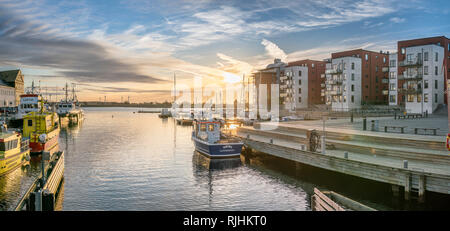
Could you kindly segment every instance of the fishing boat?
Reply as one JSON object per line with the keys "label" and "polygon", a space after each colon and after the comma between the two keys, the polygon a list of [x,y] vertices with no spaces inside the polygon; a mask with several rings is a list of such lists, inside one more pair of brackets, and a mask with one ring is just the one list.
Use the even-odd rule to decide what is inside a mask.
{"label": "fishing boat", "polygon": [[192,114],[184,112],[179,112],[181,113],[177,113],[177,119],[176,117],[177,124],[182,125],[192,125],[194,120]]}
{"label": "fishing boat", "polygon": [[30,151],[27,139],[22,140],[20,133],[13,131],[8,131],[6,125],[2,124],[0,136],[0,177],[3,176],[21,166],[30,159]]}
{"label": "fishing boat", "polygon": [[69,99],[68,94],[68,85],[66,82],[65,93],[65,100],[61,100],[56,106],[56,111],[60,119],[60,123],[64,123],[68,122],[70,124],[75,124],[81,121],[84,117],[84,112],[81,108],[76,105],[77,100],[75,92],[75,88],[73,86],[72,93],[72,99]]}
{"label": "fishing boat", "polygon": [[158,116],[160,117],[158,118],[166,118],[171,117],[171,113],[168,108],[162,108],[161,112]]}
{"label": "fishing boat", "polygon": [[228,135],[222,132],[221,128],[222,122],[217,120],[194,120],[194,130],[192,133],[192,139],[195,145],[195,150],[204,155],[211,158],[226,158],[239,157],[242,151],[243,143],[239,140]]}
{"label": "fishing boat", "polygon": [[58,115],[54,112],[43,111],[39,112],[31,112],[24,116],[23,123],[23,137],[30,140],[31,155],[39,155],[44,151],[48,152],[53,153],[57,150],[60,127],[58,121]]}

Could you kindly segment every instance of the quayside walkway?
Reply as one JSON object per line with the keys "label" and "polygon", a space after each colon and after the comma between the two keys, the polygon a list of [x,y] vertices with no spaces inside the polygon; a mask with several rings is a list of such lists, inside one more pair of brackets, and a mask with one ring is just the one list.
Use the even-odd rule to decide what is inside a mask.
{"label": "quayside walkway", "polygon": [[253,127],[240,127],[236,134],[241,137],[247,148],[275,156],[324,169],[386,183],[391,184],[394,191],[398,191],[400,186],[405,188],[405,198],[408,199],[411,192],[417,192],[421,201],[427,191],[450,194],[450,154],[445,148],[445,137],[439,136],[387,133],[381,132],[363,131],[352,127],[340,126],[338,121],[326,122],[325,139],[326,147],[325,154],[320,151],[310,152],[308,132],[315,129],[322,136],[323,121],[297,121],[285,123],[274,123],[270,122],[257,124]]}

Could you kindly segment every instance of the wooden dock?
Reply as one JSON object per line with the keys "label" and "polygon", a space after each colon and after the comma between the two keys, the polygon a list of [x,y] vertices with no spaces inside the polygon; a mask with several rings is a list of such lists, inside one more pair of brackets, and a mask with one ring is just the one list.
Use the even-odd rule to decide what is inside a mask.
{"label": "wooden dock", "polygon": [[405,199],[410,199],[410,192],[417,192],[419,200],[423,202],[426,190],[444,194],[450,194],[450,155],[445,151],[440,151],[441,143],[419,138],[420,147],[415,147],[417,144],[412,145],[413,147],[408,147],[408,140],[401,137],[396,139],[389,136],[365,137],[361,132],[354,135],[348,134],[339,134],[338,130],[326,134],[326,148],[323,154],[320,149],[314,152],[310,150],[307,134],[308,129],[296,129],[284,127],[273,130],[262,130],[251,127],[242,127],[238,129],[237,135],[241,138],[248,149],[323,169],[385,183],[391,184],[394,192],[399,192],[400,187],[404,187]]}
{"label": "wooden dock", "polygon": [[44,174],[46,176],[44,182],[42,178],[37,178],[22,197],[14,210],[17,211],[50,211],[54,210],[55,206],[55,201],[57,196],[58,190],[64,177],[64,152],[58,152],[53,154],[51,159],[45,169]]}
{"label": "wooden dock", "polygon": [[344,196],[339,194],[332,191],[321,191],[314,187],[314,194],[311,198],[311,207],[313,211],[376,211],[376,210]]}

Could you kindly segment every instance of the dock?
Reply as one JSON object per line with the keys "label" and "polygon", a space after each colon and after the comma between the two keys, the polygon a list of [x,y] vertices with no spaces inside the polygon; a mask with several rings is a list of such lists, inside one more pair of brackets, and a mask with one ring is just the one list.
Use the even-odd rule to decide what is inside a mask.
{"label": "dock", "polygon": [[[392,185],[392,191],[397,195],[403,187],[406,201],[411,198],[411,193],[417,193],[419,201],[423,201],[426,191],[450,195],[450,154],[445,148],[445,136],[388,133],[371,131],[363,131],[343,126],[339,126],[339,122],[334,121],[332,126],[327,126],[323,133],[322,121],[295,121],[297,122],[279,123],[269,122],[256,124],[252,127],[240,127],[236,133],[243,141],[247,149],[246,152],[259,152],[315,167],[367,179]],[[322,137],[325,133],[325,148],[320,147],[316,150],[312,150],[310,140],[311,130],[316,132]]]}
{"label": "dock", "polygon": [[[22,197],[13,211],[53,211],[55,208],[55,202],[57,198],[60,185],[64,178],[64,152],[57,152],[50,157],[48,165],[44,169],[43,177],[37,178]],[[44,157],[41,161],[45,161]]]}

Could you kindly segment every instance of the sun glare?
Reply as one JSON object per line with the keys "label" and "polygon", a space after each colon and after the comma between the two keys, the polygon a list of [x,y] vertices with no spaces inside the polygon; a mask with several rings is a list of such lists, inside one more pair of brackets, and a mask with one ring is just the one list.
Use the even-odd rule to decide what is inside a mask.
{"label": "sun glare", "polygon": [[236,83],[242,80],[240,76],[227,72],[226,71],[223,75],[224,78],[224,82],[229,83]]}

